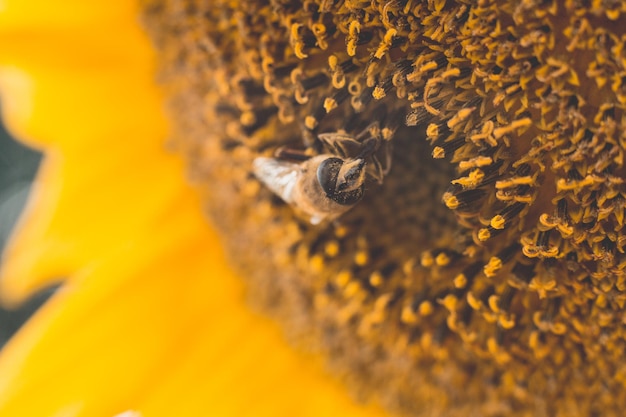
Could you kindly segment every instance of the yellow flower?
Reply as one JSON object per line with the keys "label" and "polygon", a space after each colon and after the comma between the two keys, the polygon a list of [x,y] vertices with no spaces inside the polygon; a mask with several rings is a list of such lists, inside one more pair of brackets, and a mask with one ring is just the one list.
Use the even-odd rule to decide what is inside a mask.
{"label": "yellow flower", "polygon": [[[151,52],[131,17],[139,13],[130,7],[96,9],[76,3],[76,10],[88,9],[81,19],[39,5],[22,23],[3,26],[7,54],[1,56],[0,86],[7,92],[7,114],[15,132],[47,152],[39,193],[7,255],[2,292],[7,302],[17,302],[59,277],[72,277],[6,350],[0,364],[0,413],[30,413],[23,407],[49,407],[43,413],[115,414],[127,411],[230,415],[348,414],[349,402],[301,369],[301,360],[278,342],[270,324],[241,308],[242,286],[229,271],[198,207],[216,224],[220,240],[255,304],[279,319],[294,342],[321,350],[335,372],[344,375],[359,396],[411,415],[620,415],[626,403],[624,308],[626,301],[626,252],[624,158],[626,139],[626,37],[621,21],[626,5],[616,1],[318,0],[295,1],[142,0],[141,17],[156,49],[164,98],[153,89]],[[63,375],[61,387],[28,404],[55,372]],[[14,22],[24,5],[5,10],[5,20]],[[44,37],[23,28],[28,24],[48,28]],[[158,108],[166,102],[171,126],[166,126]],[[164,133],[178,158],[164,151]],[[193,190],[180,179],[185,175],[196,185]],[[255,405],[243,409],[239,397]]]}
{"label": "yellow flower", "polygon": [[145,15],[153,40],[157,46],[172,117],[172,143],[188,160],[189,172],[201,187],[208,213],[219,220],[229,251],[252,286],[256,300],[283,319],[289,329],[313,336],[340,369],[347,369],[361,386],[380,393],[391,405],[416,415],[572,415],[620,415],[625,404],[623,310],[626,285],[626,237],[623,229],[626,86],[625,34],[620,20],[626,10],[623,2],[515,0],[469,2],[465,0],[394,1],[380,0],[310,1],[148,0]]}
{"label": "yellow flower", "polygon": [[146,416],[161,415],[267,416],[380,415],[378,409],[356,406],[337,383],[324,374],[317,356],[295,353],[286,346],[276,325],[244,308],[243,287],[226,265],[216,235],[207,227],[195,192],[184,181],[183,163],[163,148],[167,127],[161,112],[162,99],[153,83],[153,53],[137,22],[138,11],[131,2],[15,0],[0,4],[0,86],[5,121],[15,135],[45,153],[34,194],[3,261],[1,294],[5,303],[18,304],[35,291],[61,279],[62,287],[3,350],[0,360],[0,416],[112,416],[131,410]]}

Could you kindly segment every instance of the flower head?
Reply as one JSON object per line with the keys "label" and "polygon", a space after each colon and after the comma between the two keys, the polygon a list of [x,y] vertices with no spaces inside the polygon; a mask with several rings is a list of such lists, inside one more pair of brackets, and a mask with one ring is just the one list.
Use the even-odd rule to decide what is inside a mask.
{"label": "flower head", "polygon": [[[174,143],[188,161],[190,174],[204,193],[209,214],[218,221],[233,260],[250,282],[255,299],[287,323],[293,333],[322,347],[336,368],[348,372],[364,391],[381,393],[391,407],[413,414],[559,414],[575,408],[580,415],[618,413],[623,407],[623,331],[624,278],[623,195],[625,35],[619,21],[625,11],[620,2],[532,1],[367,1],[171,2],[147,1],[145,16],[161,57],[163,77],[174,121]],[[357,160],[370,138],[390,149],[388,170],[369,169],[362,200],[347,211],[334,211],[336,222],[324,222],[310,196],[336,200],[336,173],[330,175],[320,160],[344,165]],[[364,165],[377,168],[371,158]]]}

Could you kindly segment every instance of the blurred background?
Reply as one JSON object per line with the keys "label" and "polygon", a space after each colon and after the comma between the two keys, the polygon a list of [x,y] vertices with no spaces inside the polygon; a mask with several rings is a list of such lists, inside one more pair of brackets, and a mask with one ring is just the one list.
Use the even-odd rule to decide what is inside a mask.
{"label": "blurred background", "polygon": [[[4,248],[12,230],[24,206],[32,184],[36,171],[42,156],[37,152],[20,144],[12,139],[0,121],[0,254]],[[4,345],[8,339],[43,302],[49,296],[50,290],[45,293],[38,295],[17,310],[7,310],[0,306],[0,347]]]}

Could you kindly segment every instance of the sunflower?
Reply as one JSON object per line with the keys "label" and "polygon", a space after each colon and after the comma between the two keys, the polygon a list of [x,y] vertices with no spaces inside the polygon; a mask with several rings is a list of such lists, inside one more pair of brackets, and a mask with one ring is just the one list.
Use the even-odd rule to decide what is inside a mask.
{"label": "sunflower", "polygon": [[218,240],[207,224],[195,191],[186,184],[183,164],[165,146],[167,129],[162,110],[162,98],[154,82],[154,52],[138,22],[139,9],[130,2],[87,2],[3,1],[0,17],[0,78],[4,119],[14,135],[45,153],[33,196],[2,263],[2,296],[5,304],[15,305],[39,289],[61,280],[61,288],[5,348],[0,359],[0,416],[14,416],[215,415],[380,415],[375,408],[356,406],[337,381],[328,376],[318,356],[289,350],[277,326],[245,308],[243,286],[225,263]]}
{"label": "sunflower", "polygon": [[[287,351],[265,345],[251,313],[231,309],[241,298],[241,283],[231,279],[201,212],[214,222],[231,267],[246,281],[250,302],[282,323],[292,344],[319,351],[359,398],[380,400],[388,409],[410,415],[619,415],[626,404],[624,346],[625,237],[623,233],[626,53],[622,2],[529,1],[210,1],[144,0],[140,5],[142,20],[156,50],[161,97],[153,87],[150,49],[129,18],[134,35],[110,29],[120,16],[104,9],[82,38],[45,36],[98,76],[88,78],[71,68],[53,66],[33,77],[43,58],[58,63],[59,50],[45,44],[35,55],[21,45],[2,74],[5,91],[31,89],[6,108],[15,131],[46,149],[39,196],[6,257],[4,295],[12,303],[61,276],[73,276],[5,352],[6,382],[19,373],[38,376],[32,383],[4,384],[14,405],[60,364],[64,370],[91,345],[106,346],[106,356],[74,376],[70,371],[63,391],[49,398],[56,410],[140,411],[146,413],[176,398],[174,413],[194,413],[184,394],[215,394],[224,406],[209,413],[247,414],[232,399],[242,397],[267,401],[268,413],[303,415],[310,410],[300,397],[319,398],[313,388],[286,372],[277,376],[272,357],[284,359]],[[61,139],[45,139],[54,129],[38,130],[38,96],[56,101],[41,110]],[[116,392],[93,392],[115,375]],[[72,172],[85,159],[98,176]],[[164,100],[171,125],[166,127],[157,109]],[[269,399],[274,386],[286,386],[277,404]],[[84,87],[61,92],[43,87],[70,85]],[[87,131],[103,122],[114,130]],[[120,380],[119,365],[134,370]],[[268,374],[277,379],[268,384],[255,379]],[[45,362],[58,351],[66,361]],[[68,20],[63,26],[82,26],[85,22]],[[233,384],[221,389],[222,378]]]}

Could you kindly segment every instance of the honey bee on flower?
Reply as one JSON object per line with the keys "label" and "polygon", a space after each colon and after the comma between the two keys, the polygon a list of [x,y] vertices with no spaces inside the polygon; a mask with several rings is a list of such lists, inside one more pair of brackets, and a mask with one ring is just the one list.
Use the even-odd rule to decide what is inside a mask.
{"label": "honey bee on flower", "polygon": [[275,157],[257,157],[253,163],[254,175],[272,191],[315,225],[327,220],[334,220],[350,209],[362,199],[365,191],[366,181],[370,179],[382,184],[384,176],[389,172],[391,163],[390,142],[383,138],[377,123],[373,123],[356,137],[340,132],[323,133],[317,137],[329,152],[310,157],[304,153],[282,148],[277,151]]}

